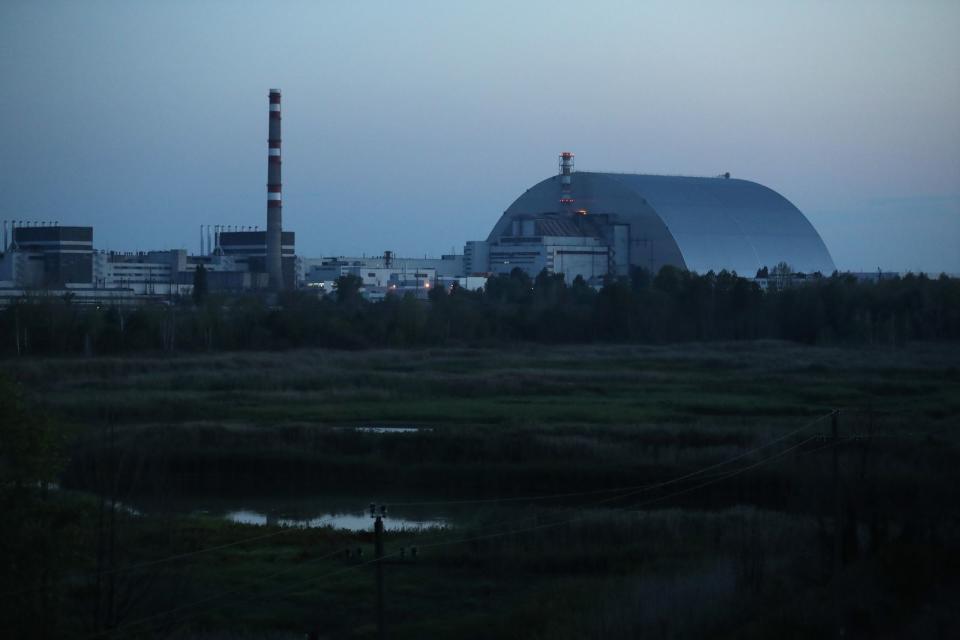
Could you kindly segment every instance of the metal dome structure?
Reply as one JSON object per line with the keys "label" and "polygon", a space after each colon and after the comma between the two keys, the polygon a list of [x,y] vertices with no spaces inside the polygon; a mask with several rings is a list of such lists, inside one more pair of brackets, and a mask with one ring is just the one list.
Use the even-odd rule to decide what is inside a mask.
{"label": "metal dome structure", "polygon": [[481,266],[486,257],[489,272],[508,272],[517,265],[534,274],[545,268],[552,272],[597,279],[609,273],[626,275],[633,265],[656,271],[666,264],[702,273],[726,269],[751,278],[759,268],[785,262],[797,271],[831,273],[836,267],[821,237],[800,210],[778,193],[755,182],[729,178],[729,174],[713,178],[582,172],[572,171],[572,154],[564,154],[559,174],[534,185],[512,203],[496,224],[485,243],[467,243],[468,258],[475,257],[473,266]]}

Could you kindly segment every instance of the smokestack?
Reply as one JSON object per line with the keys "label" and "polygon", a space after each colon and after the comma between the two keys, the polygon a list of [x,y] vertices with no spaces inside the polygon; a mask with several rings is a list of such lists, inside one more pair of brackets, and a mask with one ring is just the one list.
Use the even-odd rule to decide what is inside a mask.
{"label": "smokestack", "polygon": [[573,173],[574,161],[574,154],[570,152],[561,152],[559,161],[561,190],[560,204],[571,205],[574,201],[571,191],[571,174]]}
{"label": "smokestack", "polygon": [[269,123],[268,156],[267,211],[266,254],[266,265],[270,287],[275,290],[281,290],[283,285],[281,251],[282,217],[281,156],[281,95],[279,89],[271,89],[269,93]]}

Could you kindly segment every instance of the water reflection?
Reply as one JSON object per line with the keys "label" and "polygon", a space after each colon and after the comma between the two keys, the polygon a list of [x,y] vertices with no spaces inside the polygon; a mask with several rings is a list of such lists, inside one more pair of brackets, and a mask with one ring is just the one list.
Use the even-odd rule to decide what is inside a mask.
{"label": "water reflection", "polygon": [[[233,522],[251,525],[260,525],[302,527],[312,528],[321,527],[330,527],[358,531],[371,529],[373,521],[366,513],[326,513],[310,517],[290,516],[251,509],[239,509],[223,513],[224,518]],[[385,530],[418,529],[449,526],[445,518],[420,518],[396,517],[392,515],[384,519]]]}
{"label": "water reflection", "polygon": [[373,519],[369,517],[368,506],[371,501],[387,505],[389,512],[384,520],[385,528],[392,531],[434,528],[448,528],[491,517],[513,517],[517,513],[515,508],[487,503],[481,507],[430,501],[430,496],[396,496],[396,503],[408,503],[413,499],[424,500],[415,504],[402,504],[397,507],[391,506],[391,494],[376,495],[330,494],[308,496],[234,495],[170,495],[159,497],[137,496],[117,506],[133,515],[149,517],[158,516],[200,516],[253,526],[279,526],[313,528],[328,527],[353,531],[370,531],[373,527]]}

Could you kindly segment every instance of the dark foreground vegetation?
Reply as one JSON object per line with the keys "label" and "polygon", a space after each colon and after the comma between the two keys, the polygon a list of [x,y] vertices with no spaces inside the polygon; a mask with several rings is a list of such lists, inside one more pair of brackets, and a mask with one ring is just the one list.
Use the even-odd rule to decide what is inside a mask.
{"label": "dark foreground vegetation", "polygon": [[[355,494],[358,510],[370,501],[387,501],[401,515],[403,502],[457,502],[449,529],[387,532],[385,577],[387,637],[524,638],[823,638],[843,627],[847,638],[956,637],[960,619],[953,604],[960,595],[960,347],[944,343],[888,347],[822,348],[779,342],[719,342],[671,346],[604,345],[551,347],[526,343],[511,349],[303,350],[282,352],[7,360],[1,393],[2,536],[3,637],[154,638],[300,638],[309,630],[331,638],[375,638],[373,545],[370,532],[238,524],[176,506],[234,498],[322,500],[324,494]],[[416,426],[420,431],[389,433],[355,430],[368,425]],[[839,440],[832,439],[829,411],[839,407]]]}
{"label": "dark foreground vegetation", "polygon": [[666,266],[654,277],[644,269],[635,269],[630,278],[612,279],[598,292],[578,279],[567,287],[562,275],[551,276],[544,272],[532,280],[521,270],[490,280],[485,291],[434,288],[428,301],[388,296],[383,302],[369,303],[360,298],[359,280],[351,276],[339,279],[336,295],[322,299],[304,292],[286,293],[271,305],[262,297],[210,297],[204,295],[136,309],[91,308],[39,295],[0,312],[0,344],[0,354],[43,355],[139,353],[144,351],[185,352],[278,349],[316,347],[352,349],[417,346],[495,346],[517,342],[552,344],[587,343],[660,343],[694,341],[776,339],[812,344],[901,345],[912,340],[960,340],[960,280],[911,275],[875,283],[859,283],[850,276],[814,277],[790,280],[791,287],[771,279],[771,290],[764,293],[756,283],[727,272],[698,275]]}

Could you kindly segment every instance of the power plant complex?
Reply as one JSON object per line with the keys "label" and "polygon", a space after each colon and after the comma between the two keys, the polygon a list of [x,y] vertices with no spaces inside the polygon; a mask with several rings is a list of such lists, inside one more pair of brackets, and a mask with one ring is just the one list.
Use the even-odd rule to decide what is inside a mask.
{"label": "power plant complex", "polygon": [[757,183],[729,178],[729,174],[711,178],[581,172],[573,171],[573,153],[561,153],[559,173],[527,189],[502,215],[485,241],[466,243],[467,270],[502,273],[519,267],[534,275],[544,269],[551,273],[563,273],[569,281],[578,276],[593,284],[609,275],[626,276],[632,267],[643,267],[655,273],[667,265],[703,273],[725,269],[750,277],[763,267],[785,262],[799,272],[832,274],[836,267],[822,239],[804,215],[783,196]]}
{"label": "power plant complex", "polygon": [[268,93],[267,205],[266,230],[232,225],[201,225],[201,253],[189,256],[185,250],[141,252],[106,252],[94,250],[92,227],[62,226],[54,222],[4,221],[0,265],[0,306],[30,295],[67,295],[80,302],[134,303],[192,293],[196,270],[202,267],[210,291],[276,291],[299,288],[327,293],[341,275],[360,277],[368,299],[409,292],[422,297],[433,287],[456,283],[470,289],[483,287],[488,277],[521,269],[533,277],[543,270],[600,287],[608,277],[627,276],[636,266],[655,272],[667,265],[699,272],[729,270],[750,278],[762,268],[787,263],[797,272],[831,274],[836,267],[822,239],[804,215],[784,197],[764,185],[723,175],[715,177],[688,177],[574,171],[574,153],[561,152],[557,173],[528,188],[502,213],[486,239],[466,242],[463,254],[420,259],[397,258],[389,250],[372,257],[305,258],[296,256],[294,232],[282,230],[281,91],[273,88]]}

